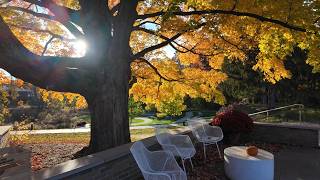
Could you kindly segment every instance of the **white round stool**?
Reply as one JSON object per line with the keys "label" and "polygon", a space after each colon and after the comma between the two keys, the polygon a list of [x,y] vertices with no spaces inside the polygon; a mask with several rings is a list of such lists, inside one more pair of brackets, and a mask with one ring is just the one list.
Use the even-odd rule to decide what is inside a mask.
{"label": "white round stool", "polygon": [[274,180],[274,155],[262,149],[258,149],[258,156],[251,156],[247,155],[246,150],[247,147],[243,146],[235,146],[224,149],[225,171],[226,175],[232,180]]}

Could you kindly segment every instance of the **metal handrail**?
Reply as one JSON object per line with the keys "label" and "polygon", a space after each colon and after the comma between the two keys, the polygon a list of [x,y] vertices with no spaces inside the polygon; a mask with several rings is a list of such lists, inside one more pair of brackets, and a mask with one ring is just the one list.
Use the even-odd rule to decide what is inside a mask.
{"label": "metal handrail", "polygon": [[278,110],[283,109],[284,109],[297,106],[299,107],[299,120],[301,123],[302,119],[302,109],[304,109],[304,105],[302,104],[291,104],[293,105],[284,106],[272,109],[270,109],[266,110],[253,113],[247,115],[252,116],[265,113],[267,114],[267,119],[268,121],[269,113],[269,112]]}

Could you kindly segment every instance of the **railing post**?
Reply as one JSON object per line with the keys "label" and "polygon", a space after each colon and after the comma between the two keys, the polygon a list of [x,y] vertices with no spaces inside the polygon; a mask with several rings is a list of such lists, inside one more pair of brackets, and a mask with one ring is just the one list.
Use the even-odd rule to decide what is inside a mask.
{"label": "railing post", "polygon": [[268,122],[269,111],[267,111],[267,120]]}
{"label": "railing post", "polygon": [[299,120],[301,124],[302,122],[302,109],[305,107],[301,106],[300,105],[299,112]]}
{"label": "railing post", "polygon": [[301,124],[302,121],[301,112],[301,108],[299,111],[299,120]]}

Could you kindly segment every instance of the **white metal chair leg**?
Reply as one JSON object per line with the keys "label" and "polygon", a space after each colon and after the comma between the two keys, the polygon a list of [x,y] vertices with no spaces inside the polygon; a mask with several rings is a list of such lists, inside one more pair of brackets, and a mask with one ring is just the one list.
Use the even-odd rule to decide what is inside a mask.
{"label": "white metal chair leg", "polygon": [[221,157],[222,159],[219,147],[216,141],[215,145],[216,144],[219,155],[220,159]]}
{"label": "white metal chair leg", "polygon": [[192,161],[192,160],[193,159],[189,158],[191,166],[192,166],[192,171],[194,167]]}
{"label": "white metal chair leg", "polygon": [[205,143],[203,143],[204,154],[204,158],[206,161],[206,147]]}
{"label": "white metal chair leg", "polygon": [[184,171],[185,173],[186,171],[184,161],[183,157],[182,159],[182,163]]}

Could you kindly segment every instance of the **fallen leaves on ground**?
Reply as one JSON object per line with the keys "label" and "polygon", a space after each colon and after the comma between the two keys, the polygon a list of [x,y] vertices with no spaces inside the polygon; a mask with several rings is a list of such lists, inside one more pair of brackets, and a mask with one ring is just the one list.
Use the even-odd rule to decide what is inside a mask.
{"label": "fallen leaves on ground", "polygon": [[73,155],[74,154],[80,150],[85,146],[87,146],[87,144],[29,144],[24,146],[26,147],[26,148],[31,150],[32,154],[31,166],[33,171],[36,171],[45,168],[51,167],[69,160],[72,159]]}

